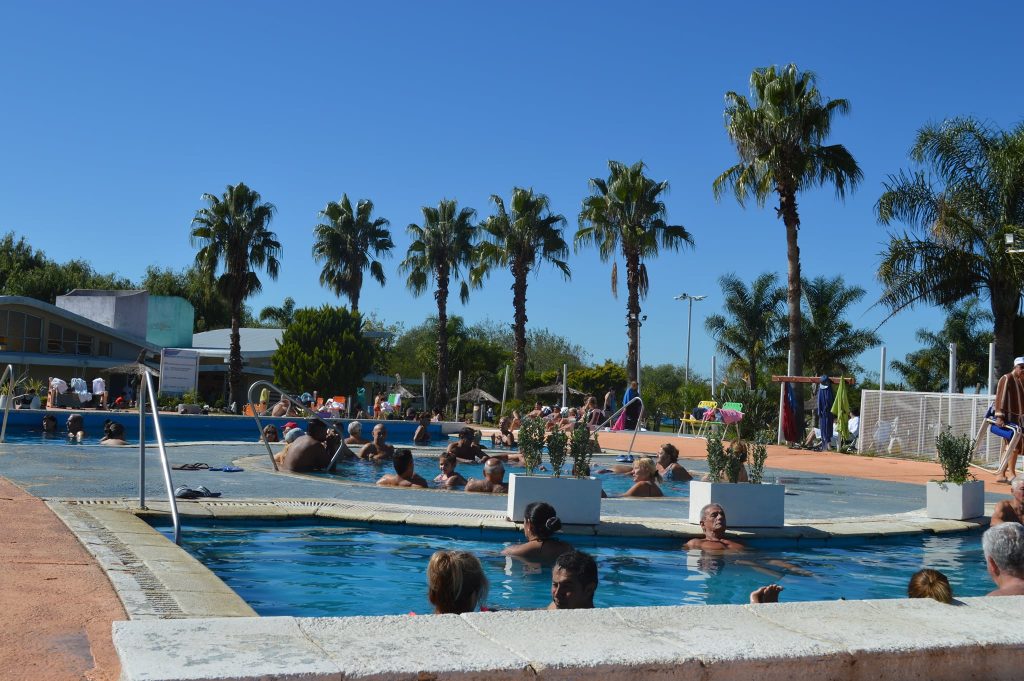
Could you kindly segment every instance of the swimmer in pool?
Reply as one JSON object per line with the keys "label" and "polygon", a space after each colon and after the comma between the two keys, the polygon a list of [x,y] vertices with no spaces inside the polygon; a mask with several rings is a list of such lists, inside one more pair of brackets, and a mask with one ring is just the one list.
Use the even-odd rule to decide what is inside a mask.
{"label": "swimmer in pool", "polygon": [[689,540],[683,548],[690,550],[721,551],[741,550],[745,548],[743,544],[725,538],[727,527],[725,510],[721,505],[712,503],[704,506],[701,510],[700,526],[706,535],[702,538],[696,538]]}
{"label": "swimmer in pool", "polygon": [[563,526],[553,506],[544,502],[533,502],[527,505],[524,514],[523,532],[527,542],[507,547],[502,551],[503,555],[515,557],[524,560],[545,563],[551,563],[562,554],[574,550],[571,545],[553,537]]}
{"label": "swimmer in pool", "polygon": [[456,487],[465,486],[467,482],[465,478],[455,470],[457,461],[456,457],[446,452],[439,455],[439,467],[440,473],[433,479],[438,486],[450,489]]}
{"label": "swimmer in pool", "polygon": [[398,449],[393,457],[393,465],[396,473],[385,475],[377,481],[377,485],[384,486],[413,487],[427,487],[426,481],[414,472],[414,462],[411,450],[407,449]]}

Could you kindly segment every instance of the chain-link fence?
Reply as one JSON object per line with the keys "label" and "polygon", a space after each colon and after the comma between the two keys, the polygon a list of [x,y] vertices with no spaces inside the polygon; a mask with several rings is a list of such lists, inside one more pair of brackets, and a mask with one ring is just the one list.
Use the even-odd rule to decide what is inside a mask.
{"label": "chain-link fence", "polygon": [[[885,456],[915,456],[936,457],[935,438],[940,431],[948,426],[954,434],[966,434],[973,440],[982,426],[985,414],[994,399],[994,395],[984,395],[864,390],[861,395],[861,420],[857,451]],[[987,426],[975,450],[975,461],[984,464],[997,464],[1004,439],[989,434]]]}

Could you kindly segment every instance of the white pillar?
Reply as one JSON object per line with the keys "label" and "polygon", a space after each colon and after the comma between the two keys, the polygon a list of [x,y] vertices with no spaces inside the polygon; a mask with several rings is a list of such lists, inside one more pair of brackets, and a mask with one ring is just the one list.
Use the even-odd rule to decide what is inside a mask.
{"label": "white pillar", "polygon": [[949,364],[948,387],[948,392],[952,394],[957,392],[956,378],[957,370],[957,347],[955,343],[949,343]]}
{"label": "white pillar", "polygon": [[713,355],[711,361],[711,395],[714,399],[716,392],[716,385],[717,381],[716,370],[716,357],[717,356]]}
{"label": "white pillar", "polygon": [[421,374],[421,380],[423,407],[424,412],[428,411],[427,390],[427,384],[425,374],[425,372]]}
{"label": "white pillar", "polygon": [[562,401],[561,405],[563,409],[567,407],[568,388],[567,381],[568,383],[567,374],[567,364],[563,362],[563,380]]}
{"label": "white pillar", "polygon": [[509,367],[510,366],[506,365],[505,370],[504,383],[502,395],[501,405],[499,413],[499,419],[504,415],[504,406],[506,399],[508,382],[509,372]]}
{"label": "white pillar", "polygon": [[461,386],[462,372],[460,369],[458,373],[457,389],[455,409],[455,417],[456,421],[459,421],[460,413],[459,409],[460,405]]}
{"label": "white pillar", "polygon": [[997,378],[995,375],[995,342],[989,344],[988,380],[987,383],[989,395],[995,395],[995,382]]}
{"label": "white pillar", "polygon": [[879,378],[879,391],[884,391],[885,387],[886,373],[886,347],[882,345],[880,356],[881,356]]}

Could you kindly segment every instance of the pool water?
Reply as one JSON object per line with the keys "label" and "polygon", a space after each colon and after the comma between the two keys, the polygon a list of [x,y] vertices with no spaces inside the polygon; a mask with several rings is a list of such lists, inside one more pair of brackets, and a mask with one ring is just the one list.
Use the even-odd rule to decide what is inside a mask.
{"label": "pool water", "polygon": [[[214,572],[261,615],[323,616],[376,615],[432,612],[426,597],[426,567],[432,553],[441,548],[471,551],[481,560],[491,584],[486,604],[495,609],[542,608],[550,602],[550,567],[525,563],[499,555],[502,548],[521,539],[510,533],[368,525],[262,521],[190,523],[182,531],[182,546]],[[764,542],[742,553],[716,554],[681,550],[681,540],[602,540],[569,536],[561,537],[598,559],[600,585],[594,602],[598,607],[746,603],[753,589],[775,581],[783,586],[782,601],[796,601],[905,597],[909,576],[926,566],[946,573],[957,597],[983,595],[993,588],[986,573],[978,532],[952,535],[918,536],[891,539],[845,540],[799,544]]]}
{"label": "pool water", "polygon": [[[390,462],[375,463],[348,460],[339,463],[335,472],[315,475],[331,478],[374,484],[385,474],[393,474],[394,470]],[[629,489],[634,483],[629,474],[602,473],[595,476],[601,480],[603,490],[610,496],[620,495]],[[424,478],[430,487],[442,487],[433,480],[439,473],[438,456],[422,456],[418,455],[414,457],[415,472]],[[666,497],[688,498],[689,492],[688,482],[664,481],[659,485]],[[459,462],[454,469],[466,479],[483,477],[483,464]],[[521,465],[505,464],[506,474],[522,474],[526,471]],[[566,466],[562,475],[571,475],[571,466]],[[537,475],[547,475],[551,472],[538,472]],[[593,468],[598,469],[600,465],[595,464]]]}

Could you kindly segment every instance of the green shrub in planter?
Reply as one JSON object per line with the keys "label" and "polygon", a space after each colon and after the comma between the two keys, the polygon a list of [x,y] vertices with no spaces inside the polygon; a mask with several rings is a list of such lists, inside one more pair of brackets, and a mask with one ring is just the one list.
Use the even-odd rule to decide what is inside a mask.
{"label": "green shrub in planter", "polygon": [[584,424],[578,424],[572,432],[569,439],[569,452],[573,461],[572,472],[574,476],[580,478],[590,476],[590,466],[592,451],[591,433],[588,427]]}
{"label": "green shrub in planter", "polygon": [[762,484],[764,467],[767,456],[767,444],[770,440],[771,434],[763,431],[756,438],[752,444],[750,460],[749,479],[750,483],[755,484]]}
{"label": "green shrub in planter", "polygon": [[944,472],[944,482],[956,484],[962,484],[975,478],[968,472],[973,452],[973,442],[967,434],[953,435],[948,426],[936,436],[936,446],[939,462]]}
{"label": "green shrub in planter", "polygon": [[547,438],[548,455],[552,468],[552,472],[555,477],[560,477],[561,471],[567,457],[567,447],[568,437],[566,433],[559,429],[555,429]]}
{"label": "green shrub in planter", "polygon": [[525,418],[522,422],[519,432],[519,450],[523,457],[527,476],[531,475],[540,466],[542,459],[542,450],[544,445],[545,431],[545,425],[543,419],[533,418]]}
{"label": "green shrub in planter", "polygon": [[716,482],[722,479],[727,466],[727,458],[720,435],[716,433],[710,433],[707,438],[706,450],[707,452],[706,457],[708,468],[709,480]]}

